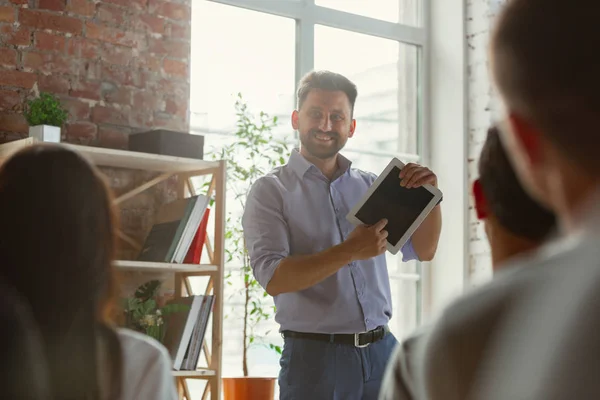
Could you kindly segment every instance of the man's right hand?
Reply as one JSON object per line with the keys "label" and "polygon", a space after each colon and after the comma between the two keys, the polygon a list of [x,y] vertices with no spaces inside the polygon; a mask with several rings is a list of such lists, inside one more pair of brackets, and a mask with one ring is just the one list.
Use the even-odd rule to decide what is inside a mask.
{"label": "man's right hand", "polygon": [[386,252],[386,239],[389,233],[384,229],[387,224],[387,219],[383,219],[374,225],[370,226],[363,225],[358,226],[353,230],[344,243],[352,254],[353,260],[363,260],[375,257]]}

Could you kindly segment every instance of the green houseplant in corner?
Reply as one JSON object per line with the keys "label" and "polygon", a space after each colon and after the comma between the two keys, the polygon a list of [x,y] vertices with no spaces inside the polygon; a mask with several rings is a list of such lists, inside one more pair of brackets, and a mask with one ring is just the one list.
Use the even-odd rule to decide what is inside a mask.
{"label": "green houseplant in corner", "polygon": [[[213,154],[215,158],[227,161],[227,185],[228,195],[234,196],[235,203],[230,208],[226,222],[225,244],[226,260],[231,265],[239,265],[239,275],[235,273],[227,276],[229,288],[242,281],[238,294],[243,302],[243,331],[242,378],[223,378],[225,400],[244,398],[251,398],[255,400],[272,400],[275,382],[275,378],[250,377],[248,369],[248,351],[251,346],[265,346],[280,354],[282,348],[267,341],[265,337],[268,332],[259,335],[260,323],[272,319],[274,308],[268,295],[255,279],[251,268],[249,255],[245,245],[241,222],[242,214],[250,189],[256,180],[273,169],[284,164],[289,156],[289,150],[285,140],[276,140],[273,131],[278,122],[277,117],[272,117],[262,111],[256,115],[251,112],[241,94],[237,94],[235,106],[237,121],[234,141]],[[234,279],[241,280],[234,283]]]}
{"label": "green houseplant in corner", "polygon": [[59,100],[55,95],[48,93],[42,93],[37,97],[26,101],[24,105],[24,115],[29,125],[29,136],[45,142],[53,142],[58,143],[61,139],[61,128],[68,119],[68,112],[64,109]]}

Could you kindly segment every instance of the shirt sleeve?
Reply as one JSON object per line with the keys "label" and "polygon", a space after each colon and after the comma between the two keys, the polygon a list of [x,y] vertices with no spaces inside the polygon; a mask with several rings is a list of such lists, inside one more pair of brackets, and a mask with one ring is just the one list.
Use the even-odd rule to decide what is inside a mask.
{"label": "shirt sleeve", "polygon": [[402,248],[401,250],[403,257],[403,259],[402,257],[403,262],[407,262],[413,260],[419,261],[418,255],[417,255],[415,250],[414,249],[412,241],[411,237]]}
{"label": "shirt sleeve", "polygon": [[290,251],[289,244],[289,233],[287,223],[283,216],[283,200],[274,177],[267,176],[256,181],[251,189],[246,202],[242,222],[246,247],[249,253],[250,261],[255,278],[265,290],[281,260],[289,256]]}

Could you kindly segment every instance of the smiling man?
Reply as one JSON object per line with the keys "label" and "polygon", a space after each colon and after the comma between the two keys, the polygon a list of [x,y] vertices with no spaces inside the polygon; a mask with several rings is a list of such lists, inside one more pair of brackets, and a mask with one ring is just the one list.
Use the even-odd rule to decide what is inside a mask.
{"label": "smiling man", "polygon": [[[385,255],[386,221],[381,221],[375,225],[354,227],[345,219],[348,212],[362,197],[376,178],[374,174],[351,168],[351,161],[338,153],[355,133],[356,125],[353,114],[357,93],[356,85],[342,75],[327,71],[312,71],[301,80],[298,91],[298,109],[292,113],[292,127],[300,133],[301,149],[293,151],[287,164],[267,174],[255,183],[247,200],[243,220],[244,235],[255,277],[274,299],[277,310],[275,318],[285,339],[279,379],[281,399],[365,399],[376,399],[388,358],[397,342],[386,326],[392,315],[391,294]],[[441,228],[441,211],[438,205],[402,249],[403,260],[431,260],[435,254]],[[426,167],[408,163],[402,171],[402,184],[410,188],[428,184],[437,185],[436,175]]]}

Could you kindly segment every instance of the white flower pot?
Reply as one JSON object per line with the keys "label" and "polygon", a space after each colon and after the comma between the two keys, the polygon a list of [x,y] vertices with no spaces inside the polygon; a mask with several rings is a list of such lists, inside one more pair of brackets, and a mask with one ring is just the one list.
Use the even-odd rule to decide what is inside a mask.
{"label": "white flower pot", "polygon": [[35,126],[29,126],[29,136],[41,141],[45,142],[49,142],[60,143],[61,139],[61,128],[59,127],[47,125],[39,125]]}

